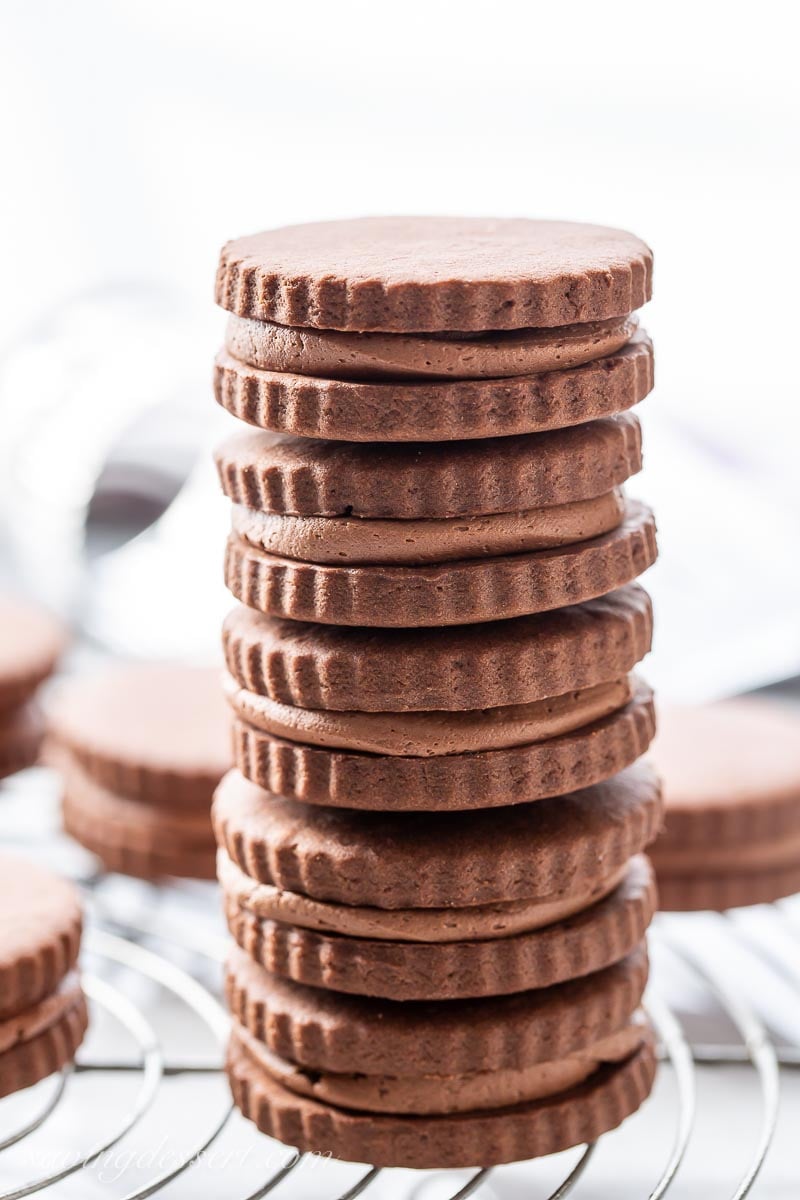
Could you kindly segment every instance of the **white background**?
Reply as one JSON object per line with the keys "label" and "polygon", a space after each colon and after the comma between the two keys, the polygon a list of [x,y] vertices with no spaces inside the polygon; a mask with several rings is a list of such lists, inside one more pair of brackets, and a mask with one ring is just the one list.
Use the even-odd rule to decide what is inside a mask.
{"label": "white background", "polygon": [[[173,357],[195,390],[197,421],[211,420],[205,372],[223,325],[210,300],[217,249],[229,237],[284,222],[374,212],[436,212],[554,216],[622,225],[644,236],[656,250],[656,298],[644,316],[658,349],[658,391],[646,404],[647,470],[635,487],[658,508],[663,559],[649,581],[659,604],[660,634],[651,672],[666,693],[685,695],[721,694],[800,672],[800,489],[797,466],[800,419],[795,347],[798,317],[798,70],[790,4],[678,3],[614,7],[592,3],[336,3],[271,4],[252,0],[77,0],[12,0],[3,4],[0,80],[3,188],[0,192],[0,354],[45,314],[60,313],[87,289],[140,283],[161,288],[174,319],[189,322],[194,340],[177,342]],[[132,336],[115,357],[146,362],[153,338]],[[70,429],[63,452],[80,457],[85,431]],[[22,388],[14,375],[5,402],[17,405]]]}

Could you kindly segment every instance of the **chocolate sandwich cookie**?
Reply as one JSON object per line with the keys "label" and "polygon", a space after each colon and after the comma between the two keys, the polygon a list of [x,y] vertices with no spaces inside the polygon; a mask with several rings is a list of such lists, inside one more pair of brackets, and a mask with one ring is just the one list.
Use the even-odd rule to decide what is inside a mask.
{"label": "chocolate sandwich cookie", "polygon": [[38,1004],[14,1016],[0,1020],[0,1098],[32,1086],[60,1070],[73,1060],[88,1028],[88,1012],[85,998],[77,974],[62,981],[56,991]]}
{"label": "chocolate sandwich cookie", "polygon": [[75,970],[80,944],[83,917],[75,888],[52,874],[22,860],[4,855],[0,856],[0,1024],[0,1097],[30,1086],[70,1063],[86,1029],[88,1019],[85,1000]]}
{"label": "chocolate sandwich cookie", "polygon": [[530,805],[520,804],[509,808],[501,820],[489,810],[466,813],[417,814],[367,813],[314,808],[262,791],[233,770],[224,778],[217,791],[212,812],[218,844],[250,880],[309,898],[349,906],[371,906],[383,909],[458,908],[520,900],[553,900],[591,888],[595,881],[615,876],[632,856],[644,849],[661,829],[661,803],[658,783],[652,770],[640,764],[599,785]]}
{"label": "chocolate sandwich cookie", "polygon": [[487,1166],[548,1155],[578,1144],[594,1141],[638,1109],[652,1088],[656,1064],[652,1035],[643,1027],[639,1047],[621,1062],[597,1063],[585,1082],[539,1100],[519,1103],[509,1107],[431,1116],[400,1115],[349,1110],[292,1092],[268,1073],[235,1033],[231,1039],[227,1067],[236,1106],[263,1132],[303,1151],[320,1152],[335,1147],[336,1156],[349,1161],[368,1162],[381,1166],[432,1168]]}
{"label": "chocolate sandwich cookie", "polygon": [[241,688],[284,704],[305,708],[363,712],[456,711],[529,703],[623,677],[649,652],[652,635],[652,606],[646,591],[633,583],[606,596],[552,612],[463,628],[380,630],[310,624],[271,618],[240,605],[233,610],[223,624],[223,641],[227,670]]}
{"label": "chocolate sandwich cookie", "polygon": [[235,1022],[277,1057],[310,1070],[341,1076],[355,1073],[373,1077],[459,1076],[525,1067],[560,1059],[604,1039],[623,1029],[640,1006],[648,974],[647,954],[643,944],[621,960],[599,972],[549,988],[500,997],[431,1003],[373,999],[309,987],[268,973],[234,945],[226,967],[226,998]]}
{"label": "chocolate sandwich cookie", "polygon": [[654,563],[656,556],[655,524],[648,508],[629,501],[621,524],[610,532],[584,541],[549,549],[417,566],[399,565],[331,566],[293,560],[257,548],[234,533],[228,541],[224,575],[230,591],[242,603],[273,616],[325,623],[389,628],[470,624],[551,610],[600,596],[632,581]]}
{"label": "chocolate sandwich cookie", "polygon": [[638,1010],[647,976],[646,954],[641,946],[623,960],[592,976],[543,990],[481,1000],[435,1003],[378,1001],[309,988],[271,976],[237,950],[230,958],[226,974],[226,994],[234,1019],[234,1048],[268,1081],[299,1097],[304,1097],[336,1111],[405,1118],[446,1116],[507,1109],[552,1097],[583,1084],[606,1064],[625,1062],[650,1040]]}
{"label": "chocolate sandwich cookie", "polygon": [[[390,444],[372,445],[329,442],[257,432],[238,435],[220,446],[215,458],[224,493],[239,507],[278,517],[345,519],[360,517],[367,532],[373,520],[391,521],[413,531],[417,522],[467,517],[510,516],[602,498],[641,469],[641,429],[637,418],[629,412],[565,430],[470,442]],[[316,522],[335,541],[337,524]]]}
{"label": "chocolate sandwich cookie", "polygon": [[[448,752],[447,740],[423,754],[382,754],[290,741],[237,716],[233,724],[234,760],[245,777],[269,791],[318,806],[369,810],[446,811],[502,807],[562,794],[606,780],[632,763],[646,751],[656,731],[651,689],[634,677],[630,699],[619,708],[574,729],[523,744],[491,749]],[[447,732],[443,719],[439,724]]]}
{"label": "chocolate sandwich cookie", "polygon": [[168,809],[163,806],[128,799],[109,791],[72,763],[63,768],[62,818],[64,830],[99,858],[107,870],[145,879],[156,879],[166,876],[202,879],[215,879],[215,856],[208,807],[204,806],[196,812],[183,808]]}
{"label": "chocolate sandwich cookie", "polygon": [[216,303],[239,317],[313,329],[400,333],[508,330],[572,325],[627,316],[651,298],[652,256],[646,244],[627,232],[593,225],[535,220],[433,217],[378,217],[285,227],[228,242],[222,251],[216,281]]}
{"label": "chocolate sandwich cookie", "polygon": [[800,891],[800,716],[795,710],[768,700],[753,698],[697,707],[666,707],[660,715],[659,734],[653,747],[653,761],[665,780],[666,830],[653,848],[663,908],[677,910],[726,908],[767,902]]}
{"label": "chocolate sandwich cookie", "polygon": [[44,733],[44,720],[41,710],[35,701],[28,701],[21,707],[6,713],[0,713],[0,779],[31,766],[37,762]]}
{"label": "chocolate sandwich cookie", "polygon": [[[620,1061],[592,1061],[593,1070],[582,1085],[560,1088],[566,1077],[554,1068],[550,1079],[554,1091],[546,1098],[493,1109],[484,1105],[479,1110],[429,1116],[389,1114],[347,1109],[291,1091],[264,1069],[260,1060],[236,1033],[232,1038],[228,1058],[228,1072],[237,1106],[261,1131],[303,1151],[318,1152],[324,1147],[336,1147],[337,1158],[384,1166],[428,1168],[488,1166],[546,1155],[595,1139],[617,1125],[639,1107],[651,1090],[656,1065],[652,1037],[643,1025],[636,1050]],[[446,1077],[436,1082],[440,1090],[448,1086]]]}
{"label": "chocolate sandwich cookie", "polygon": [[24,705],[33,695],[40,684],[51,675],[66,644],[66,635],[61,625],[46,612],[9,596],[0,596],[0,719]]}
{"label": "chocolate sandwich cookie", "polygon": [[647,846],[661,827],[659,787],[650,771],[636,767],[602,786],[540,804],[511,809],[501,829],[488,812],[430,817],[315,811],[255,789],[234,772],[223,781],[214,804],[215,831],[221,848],[220,873],[230,927],[240,944],[271,970],[312,985],[400,999],[431,999],[494,994],[542,986],[608,965],[630,951],[633,932],[640,941],[652,913],[653,895],[648,868],[630,860]]}
{"label": "chocolate sandwich cookie", "polygon": [[121,797],[170,808],[208,806],[218,781],[230,765],[229,719],[216,670],[168,664],[125,664],[98,674],[69,680],[48,711],[52,741],[98,784]]}
{"label": "chocolate sandwich cookie", "polygon": [[580,366],[500,379],[464,379],[441,381],[388,381],[323,378],[261,369],[223,349],[214,363],[214,392],[219,404],[236,417],[252,425],[282,433],[353,442],[434,442],[515,435],[568,427],[626,411],[643,400],[653,387],[652,344],[643,331],[637,331],[623,348]]}
{"label": "chocolate sandwich cookie", "polygon": [[215,878],[215,848],[209,813],[214,789],[231,762],[229,716],[222,693],[218,671],[176,665],[150,664],[119,666],[100,675],[71,679],[64,685],[50,710],[50,759],[63,776],[62,815],[65,830],[100,859],[106,869],[150,880],[170,875],[203,879]]}
{"label": "chocolate sandwich cookie", "polygon": [[597,971],[626,956],[643,939],[656,909],[655,881],[647,858],[641,856],[631,859],[619,883],[609,894],[571,915],[521,933],[450,942],[401,941],[330,934],[258,916],[226,896],[225,911],[229,928],[240,948],[269,971],[312,986],[356,994],[403,1000],[444,1000],[502,995],[545,987]]}

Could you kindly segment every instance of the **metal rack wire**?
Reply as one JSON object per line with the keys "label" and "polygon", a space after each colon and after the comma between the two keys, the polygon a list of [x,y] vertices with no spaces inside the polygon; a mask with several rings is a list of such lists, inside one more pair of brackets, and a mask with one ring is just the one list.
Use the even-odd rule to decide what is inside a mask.
{"label": "metal rack wire", "polygon": [[[83,976],[92,1007],[117,1024],[136,1047],[134,1056],[124,1061],[101,1059],[80,1051],[76,1064],[34,1091],[38,1108],[10,1129],[0,1123],[0,1200],[22,1200],[88,1171],[111,1149],[119,1146],[142,1123],[170,1078],[218,1074],[228,1030],[228,1017],[209,986],[199,980],[210,971],[217,975],[226,940],[193,935],[181,924],[128,914],[123,918],[107,909],[99,894],[102,875],[85,879],[92,916],[84,953],[93,966]],[[651,935],[658,952],[671,956],[712,994],[735,1027],[742,1042],[730,1045],[691,1043],[665,998],[656,970],[645,1003],[661,1044],[662,1070],[672,1073],[674,1099],[663,1143],[653,1147],[653,1179],[646,1192],[647,1200],[659,1200],[671,1191],[695,1132],[697,1068],[751,1065],[760,1100],[760,1117],[747,1162],[728,1200],[742,1200],[749,1195],[767,1159],[779,1114],[779,1071],[800,1067],[800,1050],[776,1048],[754,1006],[746,1001],[718,966],[700,955],[686,923],[660,916]],[[101,1138],[84,1146],[67,1162],[2,1191],[3,1161],[34,1135],[42,1135],[55,1115],[84,1100],[73,1096],[76,1078],[89,1075],[104,1078],[123,1075],[135,1077],[135,1092]],[[171,1063],[151,1022],[129,993],[128,978],[154,984],[200,1023],[216,1048],[215,1059]],[[735,913],[719,918],[719,935],[768,962],[795,986],[800,986],[800,922],[785,905],[772,906],[770,918],[797,953],[796,962],[778,956],[751,935]],[[208,1122],[187,1152],[140,1186],[125,1193],[123,1200],[142,1200],[161,1193],[168,1184],[192,1171],[229,1126],[234,1111],[226,1092],[218,1110],[207,1113]],[[317,1166],[314,1195],[327,1200],[351,1200],[373,1191],[377,1181],[393,1174],[375,1167],[352,1169],[360,1175],[345,1189],[323,1167]],[[297,1173],[309,1157],[276,1145],[277,1165],[272,1162],[255,1190],[240,1194],[225,1183],[230,1200],[261,1200]],[[452,1190],[436,1192],[445,1200],[461,1200],[480,1195],[491,1181],[491,1196],[503,1197],[502,1168],[476,1170],[465,1182],[454,1172]],[[546,1200],[563,1200],[588,1172],[598,1143],[579,1149],[579,1157]],[[411,1200],[422,1196],[427,1173],[412,1173],[419,1178],[402,1193]],[[176,948],[196,962],[189,973],[170,960]],[[180,887],[153,889],[154,898],[165,898]],[[281,1193],[289,1200],[292,1188],[289,1182]],[[531,1163],[531,1180],[535,1180],[536,1163]]]}

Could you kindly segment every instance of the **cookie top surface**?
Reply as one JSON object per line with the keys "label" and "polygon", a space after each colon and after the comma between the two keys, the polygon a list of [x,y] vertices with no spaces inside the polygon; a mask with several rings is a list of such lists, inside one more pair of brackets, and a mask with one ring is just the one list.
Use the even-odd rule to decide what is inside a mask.
{"label": "cookie top surface", "polygon": [[178,665],[155,663],[122,665],[94,675],[68,680],[50,706],[50,727],[55,742],[75,756],[85,770],[101,784],[133,798],[147,798],[146,793],[185,785],[207,799],[230,764],[229,715],[223,696],[218,670]]}
{"label": "cookie top surface", "polygon": [[622,316],[644,304],[651,296],[652,254],[642,241],[626,231],[586,224],[518,219],[431,217],[375,217],[283,227],[228,242],[221,252],[214,296],[222,308],[241,316],[293,326],[359,331],[414,332],[461,332],[558,326]]}
{"label": "cookie top surface", "polygon": [[65,648],[66,636],[64,629],[50,614],[13,597],[0,595],[0,709],[17,705],[25,700],[44,679],[51,674],[58,658]]}
{"label": "cookie top surface", "polygon": [[79,950],[82,921],[81,908],[77,892],[71,884],[46,870],[17,857],[1,854],[0,860],[0,1018],[24,1011],[52,993],[74,965]]}
{"label": "cookie top surface", "polygon": [[571,428],[505,438],[443,443],[348,444],[254,432],[233,436],[217,450],[216,461],[222,489],[233,502],[258,511],[286,515],[413,519],[516,512],[597,497],[625,481],[641,468],[641,429],[636,415],[626,413]]}
{"label": "cookie top surface", "polygon": [[667,832],[658,844],[660,850],[671,844],[702,844],[710,841],[741,845],[782,836],[792,830],[800,834],[800,711],[759,697],[694,707],[665,707],[659,714],[659,730],[650,752],[653,762],[664,781]]}
{"label": "cookie top surface", "polygon": [[621,866],[650,842],[660,828],[661,806],[658,781],[648,768],[637,765],[602,784],[550,800],[510,807],[500,815],[490,810],[428,814],[350,811],[309,806],[262,791],[235,771],[227,774],[217,792],[212,813],[218,842],[242,870],[256,880],[319,899],[384,908],[461,906],[548,896]]}

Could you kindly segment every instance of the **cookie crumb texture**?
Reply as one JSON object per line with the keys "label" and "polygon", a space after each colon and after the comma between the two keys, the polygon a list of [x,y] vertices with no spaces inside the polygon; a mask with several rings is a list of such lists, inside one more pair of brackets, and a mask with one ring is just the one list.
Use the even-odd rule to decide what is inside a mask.
{"label": "cookie crumb texture", "polygon": [[657,558],[654,516],[623,492],[642,464],[638,406],[653,385],[653,352],[636,311],[651,297],[652,255],[636,236],[616,229],[549,221],[394,217],[293,226],[229,242],[221,253],[215,293],[229,324],[214,370],[215,400],[252,429],[225,442],[216,456],[221,488],[234,507],[223,573],[238,604],[223,630],[235,767],[217,788],[213,817],[225,914],[234,942],[225,983],[233,1021],[227,1068],[236,1105],[263,1132],[299,1149],[382,1166],[429,1168],[485,1166],[546,1155],[595,1139],[637,1110],[652,1088],[656,1062],[652,1034],[639,1008],[648,973],[645,939],[656,905],[655,877],[645,853],[662,826],[659,783],[637,763],[656,732],[652,693],[634,672],[652,644],[650,599],[635,581]]}

